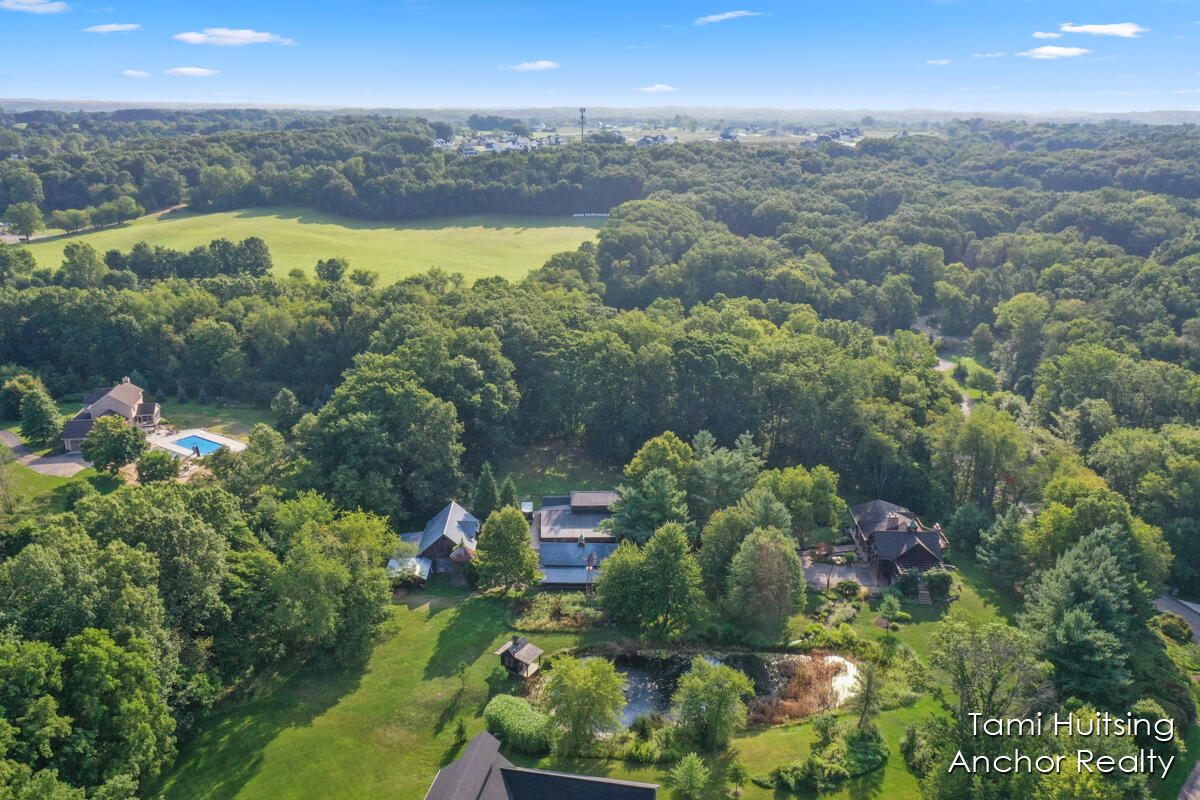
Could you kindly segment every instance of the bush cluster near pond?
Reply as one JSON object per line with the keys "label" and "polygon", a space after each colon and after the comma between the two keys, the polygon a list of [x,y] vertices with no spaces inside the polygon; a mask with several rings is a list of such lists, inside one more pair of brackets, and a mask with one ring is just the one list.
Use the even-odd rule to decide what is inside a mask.
{"label": "bush cluster near pond", "polygon": [[384,284],[437,267],[450,272],[460,272],[469,280],[496,275],[518,280],[555,253],[575,249],[581,242],[592,239],[605,220],[531,216],[481,215],[396,223],[370,222],[299,208],[269,207],[202,214],[179,212],[99,231],[32,242],[29,248],[41,267],[58,268],[66,243],[86,241],[102,253],[113,248],[128,251],[137,241],[184,251],[222,237],[235,242],[254,235],[263,239],[270,249],[278,275],[297,267],[311,273],[318,258],[344,257],[352,267],[377,271]]}

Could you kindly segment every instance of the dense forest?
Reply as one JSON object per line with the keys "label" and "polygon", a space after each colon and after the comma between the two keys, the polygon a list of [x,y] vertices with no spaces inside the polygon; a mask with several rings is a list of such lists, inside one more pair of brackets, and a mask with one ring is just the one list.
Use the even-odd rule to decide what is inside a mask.
{"label": "dense forest", "polygon": [[[3,520],[0,614],[11,634],[0,646],[0,713],[13,730],[5,741],[12,786],[84,787],[115,800],[157,775],[198,712],[282,663],[362,657],[387,592],[381,564],[396,538],[464,490],[483,465],[530,441],[564,440],[625,469],[623,550],[631,569],[659,523],[678,523],[702,568],[720,638],[756,629],[725,609],[755,607],[755,595],[726,602],[723,571],[743,545],[788,552],[813,524],[845,524],[839,493],[893,500],[944,522],[953,547],[984,564],[1005,590],[1023,597],[1029,639],[1011,645],[1023,661],[1053,664],[1051,689],[1012,701],[1033,708],[1088,705],[1122,711],[1141,699],[1190,724],[1197,700],[1181,654],[1151,623],[1153,594],[1169,588],[1200,597],[1200,140],[1191,127],[954,122],[942,132],[805,148],[706,143],[640,148],[589,141],[581,164],[577,147],[466,158],[430,147],[445,124],[390,118],[288,119],[199,112],[173,117],[36,113],[0,117],[0,149],[21,156],[0,162],[0,207],[32,204],[40,216],[131,199],[150,211],[184,202],[203,210],[286,203],[381,219],[505,210],[544,214],[612,210],[596,241],[553,257],[519,282],[484,278],[473,285],[436,270],[389,285],[325,253],[318,264],[275,264],[262,240],[217,241],[186,253],[143,245],[101,254],[84,242],[69,245],[61,268],[42,269],[18,246],[0,248],[0,416],[16,417],[30,394],[69,398],[127,375],[159,397],[217,396],[272,406],[278,429],[257,428],[245,453],[214,456],[210,486],[149,486],[78,498],[52,519],[14,507]],[[75,666],[86,659],[127,682],[103,696],[140,714],[107,716]],[[957,388],[934,368],[950,343],[974,358],[956,377],[984,397],[964,415]],[[962,732],[932,723],[910,741],[929,761]],[[933,775],[929,796],[967,797],[966,786]],[[673,450],[689,467],[672,474],[655,450]],[[1015,778],[1005,791],[1033,797]]]}

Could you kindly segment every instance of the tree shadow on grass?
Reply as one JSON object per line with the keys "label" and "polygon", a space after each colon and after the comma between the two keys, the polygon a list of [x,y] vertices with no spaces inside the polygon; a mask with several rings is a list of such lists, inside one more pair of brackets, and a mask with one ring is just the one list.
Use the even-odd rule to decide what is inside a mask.
{"label": "tree shadow on grass", "polygon": [[883,786],[884,785],[886,766],[850,780],[846,784],[849,800],[871,800],[885,796]]}
{"label": "tree shadow on grass", "polygon": [[333,674],[309,668],[293,675],[272,691],[249,700],[218,706],[182,748],[173,768],[147,796],[159,800],[232,800],[258,772],[262,765],[266,748],[285,730],[307,726],[357,689],[365,669],[365,663]]}
{"label": "tree shadow on grass", "polygon": [[423,676],[426,680],[454,675],[460,662],[473,663],[490,648],[493,642],[500,636],[507,635],[509,629],[504,620],[504,605],[496,599],[472,596],[467,598],[450,611],[450,617],[439,631],[434,651],[426,665]]}
{"label": "tree shadow on grass", "polygon": [[522,688],[520,683],[507,672],[497,661],[485,680],[488,690],[487,695],[479,707],[480,714],[491,699],[500,694],[520,694]]}
{"label": "tree shadow on grass", "polygon": [[450,230],[473,227],[501,230],[518,230],[570,226],[600,229],[608,220],[604,218],[575,218],[561,214],[544,216],[523,214],[508,215],[491,213],[382,220],[358,219],[298,206],[277,207],[244,208],[234,214],[238,218],[261,218],[268,217],[295,221],[304,224],[332,224],[356,230]]}

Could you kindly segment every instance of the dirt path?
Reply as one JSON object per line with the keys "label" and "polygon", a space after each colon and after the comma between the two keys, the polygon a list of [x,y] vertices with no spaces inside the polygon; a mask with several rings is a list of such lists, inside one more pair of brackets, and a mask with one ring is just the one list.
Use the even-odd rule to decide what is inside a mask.
{"label": "dirt path", "polygon": [[[960,408],[965,416],[970,416],[975,406],[976,402],[963,391],[960,395]],[[955,367],[954,363],[946,359],[939,357],[937,365],[935,367],[935,371],[943,373],[950,373]]]}
{"label": "dirt path", "polygon": [[[37,242],[43,240],[83,234],[103,229],[91,228],[71,234],[64,233],[42,234],[31,236],[28,243],[16,234],[0,234],[0,242],[7,244],[21,244]],[[135,218],[132,222],[162,216],[186,207],[180,204]]]}
{"label": "dirt path", "polygon": [[16,435],[8,431],[0,431],[0,443],[10,448],[17,462],[39,474],[60,477],[72,477],[85,469],[89,466],[78,453],[70,453],[48,456],[40,456],[28,450]]}

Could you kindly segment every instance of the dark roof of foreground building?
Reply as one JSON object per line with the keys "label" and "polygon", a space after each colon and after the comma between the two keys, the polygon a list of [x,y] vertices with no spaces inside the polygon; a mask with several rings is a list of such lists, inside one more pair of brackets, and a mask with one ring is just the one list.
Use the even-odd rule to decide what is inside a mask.
{"label": "dark roof of foreground building", "polygon": [[516,767],[499,753],[500,742],[488,732],[482,732],[471,739],[462,756],[439,771],[424,800],[546,800],[551,797],[567,800],[655,800],[658,786],[654,785]]}

